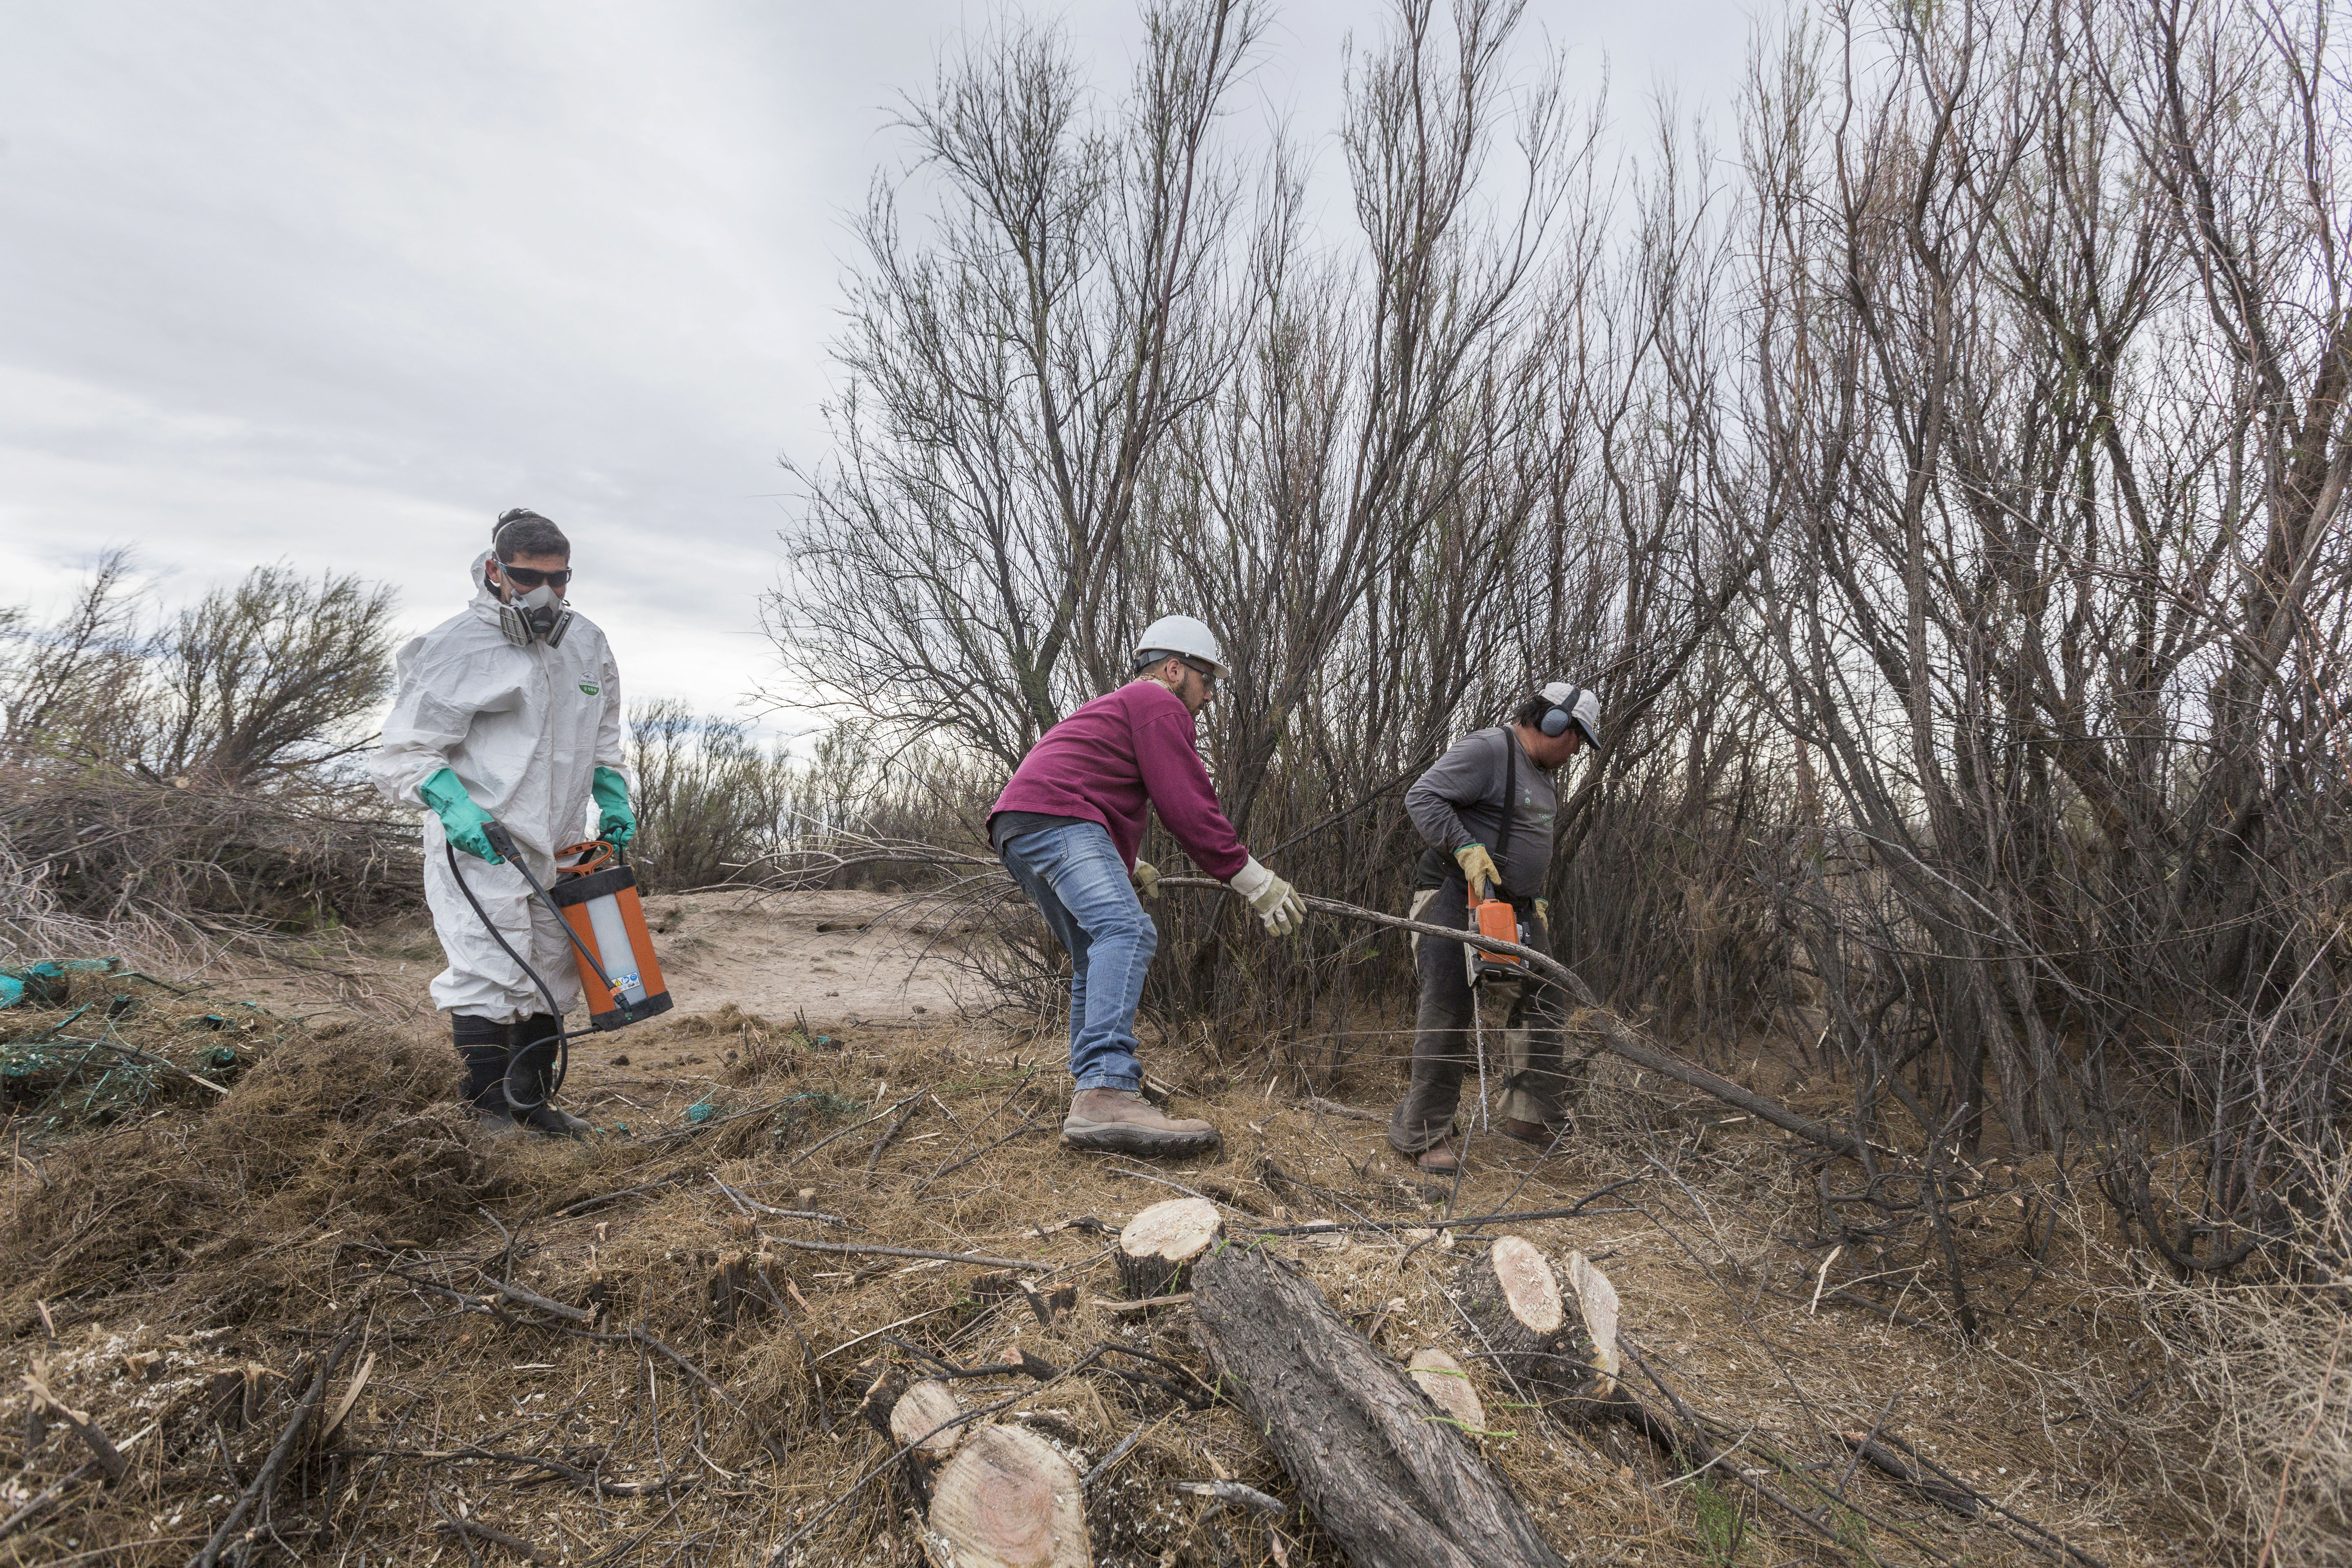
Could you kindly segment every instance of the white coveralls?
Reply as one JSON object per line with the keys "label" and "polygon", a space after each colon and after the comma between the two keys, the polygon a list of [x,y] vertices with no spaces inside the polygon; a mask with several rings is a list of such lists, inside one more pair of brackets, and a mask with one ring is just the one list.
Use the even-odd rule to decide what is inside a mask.
{"label": "white coveralls", "polygon": [[[552,883],[555,850],[590,837],[593,773],[599,764],[623,773],[623,705],[610,647],[600,629],[575,613],[560,647],[508,642],[482,572],[491,554],[485,551],[472,564],[473,600],[462,613],[402,647],[396,658],[397,692],[369,768],[382,793],[397,805],[424,810],[425,888],[447,967],[430,983],[436,1007],[508,1024],[547,1011],[547,1003],[519,965],[494,941],[452,877],[443,825],[416,795],[420,785],[444,766],[453,769],[470,797],[512,835],[542,888]],[[563,923],[538,900],[512,864],[491,864],[458,851],[457,869],[506,940],[545,980],[560,1010],[568,1011],[580,996],[578,973]]]}

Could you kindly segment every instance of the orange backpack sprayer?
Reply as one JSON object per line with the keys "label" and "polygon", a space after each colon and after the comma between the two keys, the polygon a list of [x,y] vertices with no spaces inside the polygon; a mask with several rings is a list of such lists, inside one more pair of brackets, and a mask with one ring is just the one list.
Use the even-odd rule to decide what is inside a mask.
{"label": "orange backpack sprayer", "polygon": [[[667,1011],[672,1006],[653,949],[633,873],[624,864],[604,865],[618,852],[600,839],[560,850],[556,886],[551,892],[539,884],[505,826],[493,821],[483,826],[483,837],[496,853],[520,871],[534,895],[565,924],[593,1029],[609,1030]],[[548,984],[502,936],[458,870],[455,847],[444,845],[457,883],[489,934],[539,991],[556,1024],[556,1036],[528,1051],[517,1050],[509,1059],[504,1092],[516,1111],[529,1111],[553,1097],[568,1072],[569,1031],[562,1026],[561,1009]]]}
{"label": "orange backpack sprayer", "polygon": [[579,973],[593,1029],[610,1030],[665,1012],[672,1007],[650,937],[633,871],[619,862],[614,847],[601,840],[593,840],[558,851],[558,879],[547,896],[571,929]]}

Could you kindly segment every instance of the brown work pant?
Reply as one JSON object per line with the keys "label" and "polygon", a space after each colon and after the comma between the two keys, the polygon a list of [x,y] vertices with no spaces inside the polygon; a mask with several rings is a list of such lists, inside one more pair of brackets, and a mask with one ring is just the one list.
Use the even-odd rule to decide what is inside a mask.
{"label": "brown work pant", "polygon": [[[1387,1136],[1394,1149],[1416,1155],[1444,1139],[1458,1111],[1465,1072],[1476,1064],[1473,988],[1467,977],[1465,944],[1416,935],[1413,941],[1420,984],[1410,1089],[1393,1113]],[[1486,1036],[1489,1072],[1500,1077],[1505,1089],[1491,1114],[1549,1128],[1557,1125],[1569,1088],[1563,1070],[1564,994],[1556,984],[1530,978],[1519,982],[1503,1028]],[[1428,923],[1467,929],[1472,924],[1465,883],[1451,879],[1438,889],[1415,894],[1412,917]],[[1552,948],[1548,926],[1530,903],[1524,910],[1528,946],[1549,955]],[[1497,999],[1496,983],[1486,982],[1489,1018]]]}

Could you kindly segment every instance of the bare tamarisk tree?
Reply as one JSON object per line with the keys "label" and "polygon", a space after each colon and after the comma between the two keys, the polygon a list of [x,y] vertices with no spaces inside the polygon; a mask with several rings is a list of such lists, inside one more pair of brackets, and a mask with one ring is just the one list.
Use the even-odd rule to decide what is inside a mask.
{"label": "bare tamarisk tree", "polygon": [[1211,134],[1261,29],[1255,12],[1234,0],[1174,0],[1146,10],[1147,44],[1120,113],[1101,115],[1060,31],[1009,20],[946,60],[930,98],[909,106],[901,123],[934,184],[938,210],[911,239],[893,186],[878,180],[857,232],[865,253],[838,355],[849,383],[832,414],[836,447],[826,464],[796,469],[810,492],[790,591],[770,597],[771,623],[791,673],[866,716],[908,730],[943,728],[1009,767],[1066,711],[1121,677],[1118,575],[1154,466],[1176,424],[1213,393],[1234,351],[1227,276],[1239,175],[1215,153]]}
{"label": "bare tamarisk tree", "polygon": [[2324,8],[2190,7],[2165,3],[2119,8],[2008,4],[1891,14],[1865,49],[1859,17],[1824,37],[1796,36],[1758,81],[1745,129],[1757,261],[1749,426],[1780,518],[1753,605],[1755,677],[1841,805],[1837,827],[1796,870],[1811,886],[1799,923],[1844,1052],[1864,1068],[1864,1116],[1891,1099],[1921,1132],[1975,1147],[1994,1115],[2011,1150],[2091,1153],[2110,1194],[2165,1258],[2200,1269],[2242,1259],[2294,1201],[2284,1150],[2332,1137],[2352,966],[2339,916],[2346,773],[2337,703],[2351,563],[2340,500],[2352,454],[2344,403],[2352,344],[2339,162],[2352,147]]}
{"label": "bare tamarisk tree", "polygon": [[[1576,839],[1593,829],[1611,784],[1671,745],[1694,693],[1680,679],[1758,558],[1753,519],[1729,529],[1697,476],[1717,443],[1718,305],[1709,290],[1725,252],[1677,136],[1627,211],[1600,153],[1603,109],[1562,95],[1558,64],[1518,47],[1518,4],[1407,0],[1351,64],[1339,145],[1354,226],[1338,236],[1311,230],[1303,212],[1309,171],[1286,134],[1249,171],[1209,134],[1259,31],[1250,13],[1209,5],[1147,9],[1145,56],[1119,113],[1087,119],[1078,76],[1054,34],[1011,28],[950,61],[931,100],[906,117],[943,214],[918,245],[877,194],[841,359],[848,376],[831,465],[812,469],[790,587],[771,602],[788,669],[856,712],[905,734],[940,731],[1006,770],[1064,710],[1122,680],[1132,635],[1158,614],[1194,612],[1217,627],[1236,672],[1202,726],[1222,797],[1251,846],[1288,875],[1344,898],[1401,905],[1416,843],[1401,808],[1402,786],[1466,727],[1496,721],[1538,680],[1565,674],[1611,687],[1611,773],[1591,769],[1569,812]],[[1335,1004],[1344,1015],[1364,960],[1393,968],[1403,952],[1334,928],[1270,953],[1224,900],[1161,910],[1171,962],[1154,967],[1152,1005],[1256,1040],[1305,1030]]]}

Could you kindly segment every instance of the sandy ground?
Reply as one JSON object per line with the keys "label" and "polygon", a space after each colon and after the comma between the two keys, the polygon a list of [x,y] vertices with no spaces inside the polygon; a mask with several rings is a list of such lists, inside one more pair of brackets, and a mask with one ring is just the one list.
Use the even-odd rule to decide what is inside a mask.
{"label": "sandy ground", "polygon": [[[931,915],[898,896],[865,891],[761,893],[747,889],[649,898],[645,908],[677,1016],[711,1014],[728,1006],[781,1021],[803,1020],[813,1029],[913,1019],[982,998],[972,976],[959,967],[957,938]],[[291,952],[280,963],[227,965],[224,976],[235,990],[263,1006],[299,1014],[347,1005],[386,1023],[440,1027],[426,993],[446,961],[427,922],[420,919]]]}
{"label": "sandy ground", "polygon": [[954,934],[898,897],[864,891],[770,893],[729,891],[649,899],[646,913],[677,1008],[690,1014],[714,1011],[728,1003],[771,1019],[805,1018],[812,1026],[903,1018],[953,1009],[977,994],[971,977],[959,971]]}

